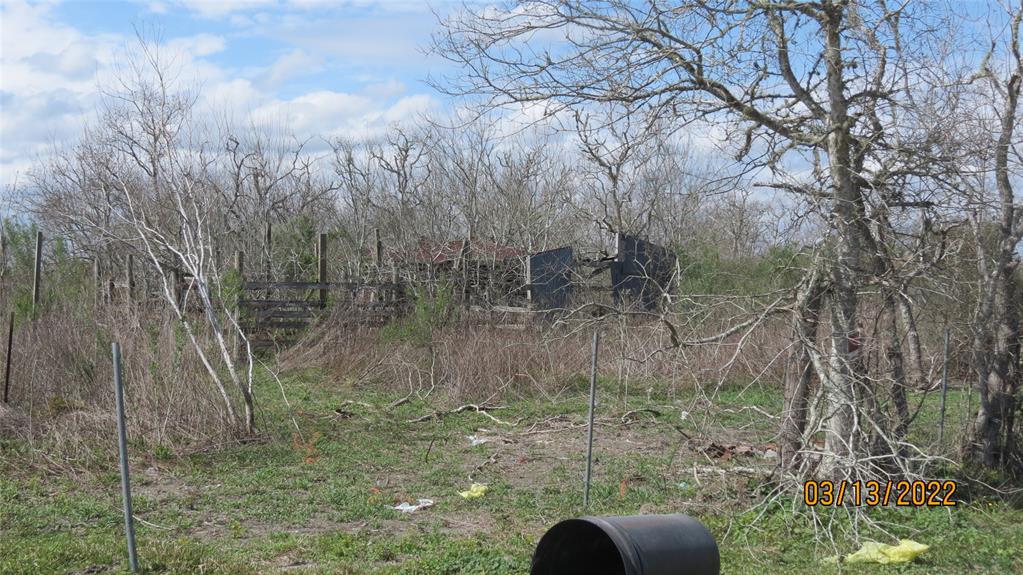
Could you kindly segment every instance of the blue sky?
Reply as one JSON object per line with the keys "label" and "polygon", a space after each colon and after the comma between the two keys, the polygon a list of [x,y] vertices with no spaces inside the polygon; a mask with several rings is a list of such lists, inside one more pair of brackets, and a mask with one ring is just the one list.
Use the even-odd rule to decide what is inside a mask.
{"label": "blue sky", "polygon": [[423,82],[428,74],[444,72],[444,60],[424,54],[437,21],[433,11],[443,13],[457,6],[451,2],[299,0],[213,0],[93,1],[77,0],[30,2],[1,0],[0,15],[0,186],[22,178],[34,159],[47,152],[53,142],[69,141],[93,115],[100,86],[133,43],[136,28],[158,36],[174,56],[186,82],[201,87],[200,107],[230,111],[235,121],[273,121],[287,124],[297,137],[367,133],[450,104]]}
{"label": "blue sky", "polygon": [[[46,0],[35,2],[0,0],[0,191],[23,178],[34,161],[51,150],[54,143],[70,143],[92,117],[99,101],[99,86],[109,86],[119,59],[134,45],[136,28],[149,36],[158,32],[167,53],[173,54],[186,85],[201,87],[200,110],[227,111],[235,123],[284,125],[298,139],[380,133],[390,124],[412,120],[421,114],[457,106],[424,83],[425,77],[457,73],[441,58],[424,54],[438,23],[434,13],[447,14],[461,5],[451,0],[189,0]],[[983,23],[990,2],[950,2],[957,16]],[[540,114],[540,105],[521,111],[526,122]],[[978,43],[978,52],[964,57],[977,59],[987,43]],[[991,25],[1001,27],[997,13]]]}

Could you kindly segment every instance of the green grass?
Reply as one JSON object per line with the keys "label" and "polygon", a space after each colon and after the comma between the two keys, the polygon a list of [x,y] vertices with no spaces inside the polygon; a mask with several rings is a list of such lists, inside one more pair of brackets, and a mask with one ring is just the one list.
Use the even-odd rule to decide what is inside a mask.
{"label": "green grass", "polygon": [[[559,519],[581,515],[584,428],[576,427],[586,417],[586,395],[578,388],[552,401],[518,400],[493,413],[514,428],[470,412],[419,423],[404,422],[440,407],[417,399],[388,412],[384,407],[396,397],[327,385],[318,373],[294,374],[284,382],[305,440],[296,442],[276,384],[260,384],[260,426],[266,440],[191,454],[175,453],[166,446],[131,446],[135,501],[140,559],[146,573],[214,574],[297,573],[525,574],[536,539]],[[676,426],[690,435],[722,442],[768,442],[776,423],[749,406],[774,414],[782,407],[777,392],[757,386],[723,388],[711,410],[694,396],[657,389],[623,403],[613,382],[602,381],[591,515],[686,512],[706,522],[722,547],[723,574],[941,573],[1023,573],[1023,511],[1002,500],[978,499],[951,509],[881,509],[869,513],[897,537],[910,537],[933,546],[917,563],[903,566],[835,565],[826,558],[855,550],[855,527],[842,509],[836,512],[835,545],[817,543],[823,536],[792,499],[764,513],[753,509],[762,479],[735,471],[756,462],[741,460],[709,462],[693,445],[682,446]],[[72,477],[21,464],[30,458],[25,446],[0,443],[0,574],[125,573],[126,563],[115,454],[98,456],[99,464]],[[922,442],[936,441],[936,396],[928,397],[913,430]],[[397,500],[434,499],[436,506],[407,516],[390,509]],[[619,419],[626,409],[654,408],[661,414],[624,427]],[[958,391],[949,402],[949,428],[954,430],[968,413]],[[470,502],[456,495],[473,481],[489,484],[489,494]],[[337,417],[334,410],[347,398],[382,407],[345,406],[351,417]],[[568,416],[536,430],[551,431],[524,435],[533,424],[558,415]],[[693,478],[693,466],[719,467],[723,473]],[[465,435],[489,436],[493,442],[472,448]]]}

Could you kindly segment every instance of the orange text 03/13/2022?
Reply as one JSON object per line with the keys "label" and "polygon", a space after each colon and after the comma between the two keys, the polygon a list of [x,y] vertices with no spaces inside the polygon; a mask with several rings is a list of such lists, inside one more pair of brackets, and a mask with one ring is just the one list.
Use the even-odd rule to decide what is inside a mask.
{"label": "orange text 03/13/2022", "polygon": [[803,500],[807,506],[840,506],[844,505],[863,506],[885,506],[946,507],[956,505],[955,494],[957,490],[957,482],[949,480],[851,481],[838,481],[823,480],[819,481],[806,481],[803,485]]}

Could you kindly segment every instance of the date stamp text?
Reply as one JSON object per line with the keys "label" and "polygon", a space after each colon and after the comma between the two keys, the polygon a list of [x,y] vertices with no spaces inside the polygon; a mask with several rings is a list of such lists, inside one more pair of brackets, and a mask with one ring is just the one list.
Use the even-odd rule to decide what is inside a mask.
{"label": "date stamp text", "polygon": [[951,480],[937,481],[908,480],[894,481],[823,481],[806,481],[803,485],[803,501],[808,506],[840,506],[845,505],[874,507],[878,506],[927,507],[949,507],[958,505],[955,498],[957,483]]}

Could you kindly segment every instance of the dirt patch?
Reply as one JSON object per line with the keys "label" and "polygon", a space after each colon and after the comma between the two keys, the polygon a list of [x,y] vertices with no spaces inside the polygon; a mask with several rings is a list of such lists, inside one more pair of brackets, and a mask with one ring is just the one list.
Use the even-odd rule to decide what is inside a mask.
{"label": "dirt patch", "polygon": [[189,485],[182,479],[174,475],[168,470],[159,468],[155,466],[149,466],[140,471],[132,470],[132,490],[134,494],[140,495],[157,502],[173,498],[185,498],[198,495],[201,489]]}
{"label": "dirt patch", "polygon": [[384,533],[391,535],[399,535],[410,530],[406,523],[398,520],[383,520],[342,522],[334,521],[325,516],[313,516],[300,525],[291,525],[262,521],[253,521],[235,522],[222,515],[217,515],[203,522],[202,526],[186,531],[189,535],[204,539],[226,537],[244,540],[263,540],[273,533],[296,535],[318,535],[326,533],[351,533],[355,532]]}
{"label": "dirt patch", "polygon": [[[586,425],[582,419],[565,416],[557,416],[519,430],[482,433],[478,436],[487,438],[486,450],[473,462],[465,464],[468,477],[495,473],[513,489],[532,489],[537,487],[537,481],[548,474],[552,465],[561,462],[579,461],[584,457],[586,448]],[[681,437],[669,428],[650,422],[634,422],[626,425],[616,418],[602,418],[596,425],[594,433],[595,456],[599,459],[641,454],[646,455],[663,454],[672,449]]]}
{"label": "dirt patch", "polygon": [[437,515],[430,523],[442,525],[443,530],[456,535],[465,536],[483,532],[494,532],[497,528],[497,523],[490,514],[484,511],[479,511],[475,512],[450,512]]}

